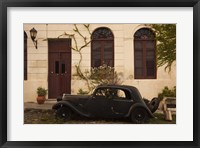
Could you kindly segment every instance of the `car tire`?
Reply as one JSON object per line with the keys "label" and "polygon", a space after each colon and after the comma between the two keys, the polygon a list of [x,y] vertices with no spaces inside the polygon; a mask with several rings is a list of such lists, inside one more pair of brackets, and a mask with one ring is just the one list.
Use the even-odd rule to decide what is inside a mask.
{"label": "car tire", "polygon": [[159,105],[160,102],[158,98],[153,98],[149,103],[150,109],[153,114],[157,109],[158,109]]}
{"label": "car tire", "polygon": [[130,118],[131,116],[131,121],[134,123],[140,124],[145,123],[145,122],[148,118],[148,114],[146,110],[143,108],[137,108],[135,109],[134,109],[133,113],[132,111]]}
{"label": "car tire", "polygon": [[56,112],[56,117],[61,118],[59,119],[64,119],[65,121],[69,121],[71,119],[72,113],[71,109],[70,109],[67,107],[63,106],[63,107],[58,108]]}

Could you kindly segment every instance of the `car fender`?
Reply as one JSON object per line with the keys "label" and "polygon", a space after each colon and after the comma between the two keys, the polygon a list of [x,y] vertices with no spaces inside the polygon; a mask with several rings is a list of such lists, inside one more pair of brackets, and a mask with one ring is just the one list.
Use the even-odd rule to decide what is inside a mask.
{"label": "car fender", "polygon": [[127,117],[130,116],[131,113],[135,108],[140,107],[145,109],[149,115],[150,117],[154,118],[155,117],[149,109],[145,104],[137,103],[136,103],[132,105],[129,110],[128,114],[126,115]]}
{"label": "car fender", "polygon": [[84,113],[75,107],[74,105],[67,101],[60,101],[58,102],[52,106],[52,109],[56,110],[61,107],[64,106],[65,106],[69,108],[73,111],[78,114],[86,117],[91,117],[89,116],[91,115]]}

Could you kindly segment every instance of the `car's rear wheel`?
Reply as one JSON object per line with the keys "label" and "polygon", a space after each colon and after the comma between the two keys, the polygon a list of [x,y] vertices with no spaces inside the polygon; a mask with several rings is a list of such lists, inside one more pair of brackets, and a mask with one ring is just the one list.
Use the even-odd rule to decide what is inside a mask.
{"label": "car's rear wheel", "polygon": [[133,113],[132,111],[130,118],[131,116],[131,121],[134,123],[140,124],[145,123],[145,122],[148,118],[148,114],[146,110],[143,108],[137,108],[133,110]]}
{"label": "car's rear wheel", "polygon": [[63,119],[66,121],[69,121],[71,119],[72,113],[71,109],[68,108],[68,107],[62,106],[64,107],[59,107],[61,108],[57,109],[56,113],[56,117]]}

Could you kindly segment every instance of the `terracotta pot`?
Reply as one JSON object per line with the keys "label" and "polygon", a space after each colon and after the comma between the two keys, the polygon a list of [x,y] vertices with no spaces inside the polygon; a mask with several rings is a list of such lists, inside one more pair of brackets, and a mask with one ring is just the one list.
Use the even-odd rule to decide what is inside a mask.
{"label": "terracotta pot", "polygon": [[45,96],[38,96],[37,99],[37,103],[40,104],[44,104],[45,100]]}

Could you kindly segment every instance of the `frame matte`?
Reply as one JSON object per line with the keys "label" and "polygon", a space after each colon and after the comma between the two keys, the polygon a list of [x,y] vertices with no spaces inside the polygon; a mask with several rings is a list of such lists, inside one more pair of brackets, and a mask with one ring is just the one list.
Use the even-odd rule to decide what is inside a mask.
{"label": "frame matte", "polygon": [[[199,0],[115,0],[117,1],[111,0],[53,0],[0,0],[0,146],[3,148],[18,148],[25,147],[29,148],[38,147],[65,147],[69,148],[90,147],[133,147],[142,148],[151,147],[158,148],[162,147],[171,148],[181,147],[188,148],[195,148],[200,147],[200,130],[199,126],[200,122],[200,100],[199,89],[200,61],[200,36],[200,4]],[[193,141],[190,142],[186,141],[168,141],[150,142],[144,141],[140,142],[136,141],[124,142],[114,142],[110,141],[104,142],[105,141],[92,142],[88,141],[84,142],[76,141],[65,142],[45,141],[32,141],[28,142],[22,141],[7,141],[7,8],[10,7],[193,7],[193,59],[193,100],[193,120]]]}

